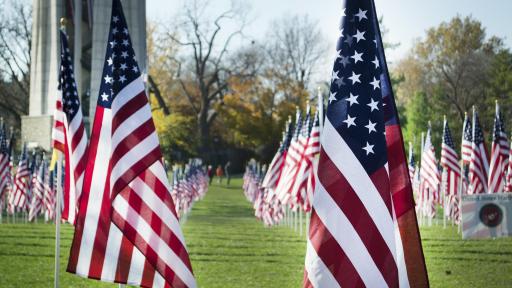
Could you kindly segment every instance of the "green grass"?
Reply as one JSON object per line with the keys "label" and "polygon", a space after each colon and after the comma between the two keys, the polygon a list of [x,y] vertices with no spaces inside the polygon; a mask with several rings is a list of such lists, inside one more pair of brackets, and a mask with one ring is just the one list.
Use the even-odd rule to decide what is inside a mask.
{"label": "green grass", "polygon": [[[301,237],[291,229],[283,226],[266,228],[255,218],[250,204],[245,199],[240,188],[241,180],[236,178],[231,188],[214,184],[205,198],[194,206],[183,227],[194,271],[200,287],[300,287],[302,282],[305,247],[305,237]],[[439,226],[421,228],[426,260],[432,287],[510,287],[512,283],[512,239],[482,240],[463,241],[452,226],[445,229]],[[53,284],[54,226],[45,224],[0,224],[0,287],[49,287]],[[72,228],[65,224],[62,235],[61,270],[61,287],[118,287],[115,285],[84,279],[64,272],[72,236]]]}

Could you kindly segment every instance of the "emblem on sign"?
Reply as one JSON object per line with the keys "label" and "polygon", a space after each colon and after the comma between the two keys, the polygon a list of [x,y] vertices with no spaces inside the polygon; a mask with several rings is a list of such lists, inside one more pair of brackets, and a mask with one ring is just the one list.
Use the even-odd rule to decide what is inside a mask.
{"label": "emblem on sign", "polygon": [[492,228],[497,226],[502,222],[503,218],[503,212],[501,208],[497,205],[492,203],[490,203],[483,206],[482,207],[479,214],[481,222],[485,225]]}

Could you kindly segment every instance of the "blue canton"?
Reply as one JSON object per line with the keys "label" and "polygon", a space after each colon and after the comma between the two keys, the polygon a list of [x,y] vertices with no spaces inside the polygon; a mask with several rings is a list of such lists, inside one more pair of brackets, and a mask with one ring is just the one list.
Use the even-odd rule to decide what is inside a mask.
{"label": "blue canton", "polygon": [[71,122],[79,110],[80,108],[80,101],[78,96],[73,67],[72,62],[73,57],[72,56],[69,48],[68,39],[67,35],[61,29],[60,33],[61,41],[61,62],[59,82],[59,88],[62,92],[62,98],[63,112],[66,114],[68,122]]}
{"label": "blue canton", "polygon": [[130,83],[141,75],[135,56],[128,30],[127,23],[123,12],[119,0],[114,0],[108,39],[108,42],[104,66],[99,93],[98,104],[106,108],[110,108],[113,100],[120,91]]}

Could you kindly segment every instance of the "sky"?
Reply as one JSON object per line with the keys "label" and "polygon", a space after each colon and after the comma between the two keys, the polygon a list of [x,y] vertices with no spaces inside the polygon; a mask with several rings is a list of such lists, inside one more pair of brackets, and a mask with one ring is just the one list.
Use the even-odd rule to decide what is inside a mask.
{"label": "sky", "polygon": [[[493,35],[505,38],[505,45],[512,48],[512,1],[506,0],[375,0],[378,15],[384,17],[384,26],[390,31],[386,39],[392,43],[400,43],[399,47],[386,52],[388,61],[392,63],[402,58],[412,46],[415,40],[424,37],[426,30],[452,18],[457,15],[465,16],[470,15],[481,22],[486,29],[488,35]],[[326,38],[334,49],[338,34],[338,25],[341,13],[342,0],[246,0],[251,7],[251,25],[247,28],[246,33],[258,39],[262,39],[271,26],[272,21],[287,15],[308,14],[310,18],[318,21],[319,27]],[[189,0],[147,0],[147,16],[149,21],[164,22],[172,21],[172,16],[180,12],[184,2]],[[230,0],[210,0],[216,10],[220,11],[229,7]]]}

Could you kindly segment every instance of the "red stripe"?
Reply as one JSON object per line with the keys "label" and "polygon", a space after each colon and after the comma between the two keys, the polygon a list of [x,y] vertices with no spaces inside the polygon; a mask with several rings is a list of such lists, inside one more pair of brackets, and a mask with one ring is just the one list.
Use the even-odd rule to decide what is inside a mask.
{"label": "red stripe", "polygon": [[361,277],[345,253],[343,249],[322,222],[316,213],[314,209],[311,214],[309,237],[310,241],[318,256],[329,270],[333,276],[342,287],[365,287]]}
{"label": "red stripe", "polygon": [[145,259],[144,266],[141,282],[140,285],[142,287],[153,287],[154,278],[156,273],[156,272],[153,266],[146,260]]}
{"label": "red stripe", "polygon": [[120,159],[124,157],[126,153],[127,153],[142,141],[145,139],[155,131],[155,127],[151,118],[145,122],[135,129],[128,135],[122,140],[119,143],[115,149],[112,153],[112,157],[110,161],[112,163],[112,167],[114,167]]}
{"label": "red stripe", "polygon": [[112,135],[122,123],[140,109],[148,105],[147,97],[144,90],[140,92],[121,107],[120,107],[118,111],[113,111],[114,115],[112,121]]}
{"label": "red stripe", "polygon": [[[398,270],[393,255],[369,214],[366,208],[345,177],[322,149],[318,170],[318,176],[319,180],[334,201],[346,216],[361,239],[382,275],[390,287],[395,287],[398,283]],[[389,210],[389,216],[392,216],[391,201],[391,195],[389,192],[389,185],[386,171],[382,168],[375,173],[371,177]],[[388,196],[382,195],[387,191]],[[379,181],[378,178],[384,178]]]}
{"label": "red stripe", "polygon": [[135,249],[133,245],[126,237],[122,237],[119,255],[117,264],[117,268],[115,278],[115,282],[127,284],[129,274],[131,263],[131,261],[134,249]]}

